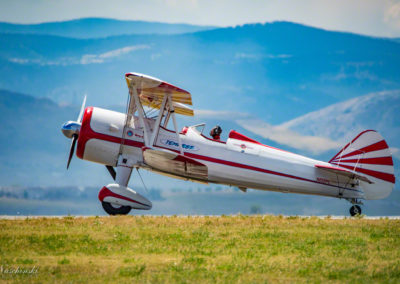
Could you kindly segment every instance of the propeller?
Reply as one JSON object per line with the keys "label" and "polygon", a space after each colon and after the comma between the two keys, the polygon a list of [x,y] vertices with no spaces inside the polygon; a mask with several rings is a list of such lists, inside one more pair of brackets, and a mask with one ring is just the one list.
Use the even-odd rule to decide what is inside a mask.
{"label": "propeller", "polygon": [[78,136],[77,134],[73,134],[71,144],[69,156],[67,166],[67,170],[69,167],[70,163],[72,159],[75,148],[76,143]]}
{"label": "propeller", "polygon": [[69,121],[63,124],[62,128],[61,129],[62,133],[68,138],[72,139],[70,149],[69,156],[67,164],[67,169],[68,169],[73,156],[77,140],[78,139],[82,121],[84,111],[86,102],[86,95],[85,95],[78,117],[77,121]]}

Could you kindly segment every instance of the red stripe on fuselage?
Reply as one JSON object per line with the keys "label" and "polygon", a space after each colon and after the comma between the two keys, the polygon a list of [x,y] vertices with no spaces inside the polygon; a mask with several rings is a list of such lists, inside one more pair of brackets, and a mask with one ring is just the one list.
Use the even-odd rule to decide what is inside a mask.
{"label": "red stripe on fuselage", "polygon": [[[239,168],[261,172],[274,175],[295,179],[303,181],[315,183],[328,186],[335,187],[337,188],[339,186],[324,183],[309,179],[295,176],[283,173],[273,171],[256,167],[229,161],[210,157],[191,153],[186,152],[184,155],[192,158],[211,162]],[[173,151],[177,153],[179,153],[179,151],[160,146],[156,147],[162,148]],[[344,188],[353,191],[359,191],[359,190],[348,188]]]}
{"label": "red stripe on fuselage", "polygon": [[[79,135],[76,155],[83,160],[85,147],[87,142],[91,139],[98,139],[110,142],[121,144],[122,142],[122,138],[104,134],[93,131],[90,125],[91,120],[93,112],[93,107],[88,107],[85,111],[83,118],[81,127]],[[145,145],[141,142],[135,141],[129,139],[125,139],[124,144],[130,146],[142,148]]]}
{"label": "red stripe on fuselage", "polygon": [[292,153],[278,148],[277,148],[267,145],[261,143],[240,133],[234,130],[231,130],[228,137],[232,139],[240,140],[241,141],[253,143],[258,145],[276,150],[283,151],[283,152]]}
{"label": "red stripe on fuselage", "polygon": [[[93,139],[98,139],[110,142],[121,144],[122,142],[122,138],[108,135],[96,132],[91,129],[90,123],[92,116],[93,111],[93,107],[88,107],[85,111],[80,132],[78,140],[77,152],[77,156],[82,159],[83,159],[85,147],[88,140]],[[250,170],[256,171],[279,176],[323,185],[337,188],[339,186],[324,183],[309,179],[269,170],[252,166],[229,161],[210,157],[187,152],[183,155],[193,158],[234,167]],[[141,148],[144,146],[144,143],[127,139],[125,139],[124,144],[129,146]],[[177,153],[181,153],[179,151],[172,149],[164,147],[156,146],[162,148],[164,148]],[[354,191],[358,191],[359,190],[347,188],[346,189]]]}

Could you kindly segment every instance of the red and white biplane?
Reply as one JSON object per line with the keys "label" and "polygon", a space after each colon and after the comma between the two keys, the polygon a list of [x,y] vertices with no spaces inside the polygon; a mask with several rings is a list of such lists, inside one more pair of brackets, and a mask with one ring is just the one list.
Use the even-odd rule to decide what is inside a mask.
{"label": "red and white biplane", "polygon": [[[187,105],[192,105],[191,94],[182,89],[152,77],[136,73],[127,73],[125,77],[129,91],[129,101],[126,114],[94,107],[85,107],[85,99],[77,121],[69,121],[62,126],[62,131],[65,136],[72,139],[68,168],[77,142],[76,154],[79,158],[105,165],[116,182],[103,187],[99,193],[99,198],[105,211],[109,214],[128,214],[131,209],[152,209],[152,203],[146,198],[128,187],[129,179],[134,168],[141,168],[172,177],[204,183],[214,183],[235,186],[244,191],[248,188],[254,189],[327,196],[346,199],[354,205],[350,209],[350,215],[361,214],[362,200],[382,199],[390,195],[395,183],[393,161],[387,144],[380,134],[372,130],[362,132],[342,149],[327,163],[268,146],[232,130],[227,141],[209,138],[202,134],[203,124],[185,127],[179,132],[176,121],[176,114],[193,116],[195,112]],[[146,116],[144,107],[158,110],[158,115],[152,119]],[[172,117],[173,131],[167,128]]]}

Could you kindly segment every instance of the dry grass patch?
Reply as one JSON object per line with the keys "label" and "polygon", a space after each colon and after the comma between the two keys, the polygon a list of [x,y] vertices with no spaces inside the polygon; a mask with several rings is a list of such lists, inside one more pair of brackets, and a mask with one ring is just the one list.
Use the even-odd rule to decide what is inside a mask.
{"label": "dry grass patch", "polygon": [[35,266],[39,268],[35,275],[1,273],[1,280],[7,282],[41,282],[50,281],[64,283],[73,281],[87,283],[119,281],[123,283],[142,282],[160,283],[195,282],[215,283],[248,282],[256,283],[263,282],[400,282],[400,220],[385,220],[347,219],[343,220],[273,216],[238,216],[214,217],[166,217],[132,216],[76,218],[72,217],[17,220],[0,220],[0,265],[4,268],[29,268]]}

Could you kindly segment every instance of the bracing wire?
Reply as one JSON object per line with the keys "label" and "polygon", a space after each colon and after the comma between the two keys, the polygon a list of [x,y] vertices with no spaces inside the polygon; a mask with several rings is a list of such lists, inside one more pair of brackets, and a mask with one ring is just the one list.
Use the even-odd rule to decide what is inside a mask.
{"label": "bracing wire", "polygon": [[143,185],[147,193],[149,193],[149,192],[145,184],[139,171],[138,167],[136,167],[136,169],[140,178]]}
{"label": "bracing wire", "polygon": [[157,103],[154,107],[149,110],[146,114],[147,117],[150,117],[150,115],[154,115],[159,108],[161,107],[161,103]]}
{"label": "bracing wire", "polygon": [[126,110],[125,111],[126,115],[124,127],[123,132],[122,139],[119,151],[119,154],[122,154],[122,148],[125,142],[125,135],[128,119],[128,114],[130,99],[130,93],[128,93],[126,106]]}

